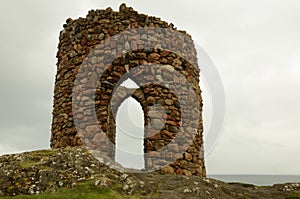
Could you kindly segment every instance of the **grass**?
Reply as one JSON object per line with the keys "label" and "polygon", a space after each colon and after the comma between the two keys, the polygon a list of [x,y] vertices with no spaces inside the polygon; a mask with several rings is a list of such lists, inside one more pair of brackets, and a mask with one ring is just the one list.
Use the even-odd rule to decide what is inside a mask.
{"label": "grass", "polygon": [[300,192],[296,192],[298,193],[295,193],[292,195],[286,198],[287,199],[300,199]]}
{"label": "grass", "polygon": [[34,157],[32,158],[40,159],[42,156],[42,158],[45,157],[51,157],[49,156],[53,155],[57,153],[53,150],[40,150],[36,151],[33,151],[29,153]]}
{"label": "grass", "polygon": [[51,155],[55,154],[55,151],[49,150],[40,150],[38,151],[34,151],[29,154],[31,154],[31,158],[24,161],[21,161],[19,164],[20,168],[29,168],[33,166],[39,166],[37,165],[41,164],[40,160],[46,158],[46,159],[50,157]]}
{"label": "grass", "polygon": [[93,182],[89,181],[89,182],[82,183],[78,185],[71,189],[64,188],[60,189],[56,192],[52,193],[45,193],[38,195],[22,195],[11,197],[0,197],[2,199],[60,199],[64,198],[69,199],[100,199],[98,198],[105,199],[135,199],[144,198],[136,195],[133,196],[123,195],[111,189],[105,188],[107,189],[99,188],[95,186],[94,186]]}
{"label": "grass", "polygon": [[[21,195],[6,197],[0,197],[0,199],[63,199],[100,199],[137,199],[146,198],[138,194],[134,195],[126,195],[117,191],[122,190],[123,186],[120,184],[114,184],[113,187],[105,188],[100,188],[95,186],[93,181],[86,181],[88,182],[81,183],[70,189],[66,188],[60,188],[54,192],[49,191],[42,194],[34,195]],[[29,168],[36,165],[39,169],[49,169],[39,160],[43,159],[46,160],[57,152],[50,150],[40,150],[36,151],[30,153],[30,158],[20,162],[19,165],[20,168],[23,169]]]}
{"label": "grass", "polygon": [[252,184],[244,183],[229,182],[228,184],[231,185],[237,185],[247,188],[255,188],[255,187],[259,188],[259,187]]}

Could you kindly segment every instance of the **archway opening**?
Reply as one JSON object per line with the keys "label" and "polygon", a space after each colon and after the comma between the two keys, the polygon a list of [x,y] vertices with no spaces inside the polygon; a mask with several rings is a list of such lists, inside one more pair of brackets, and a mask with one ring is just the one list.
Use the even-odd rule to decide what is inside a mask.
{"label": "archway opening", "polygon": [[[144,114],[141,105],[134,98],[130,97],[123,101],[123,103],[119,107],[116,116],[116,140],[115,161],[121,164],[123,167],[137,169],[145,169],[144,154]],[[133,86],[132,81],[127,82],[128,80],[121,84],[121,86],[129,87]],[[128,86],[128,83],[131,84],[131,86]]]}

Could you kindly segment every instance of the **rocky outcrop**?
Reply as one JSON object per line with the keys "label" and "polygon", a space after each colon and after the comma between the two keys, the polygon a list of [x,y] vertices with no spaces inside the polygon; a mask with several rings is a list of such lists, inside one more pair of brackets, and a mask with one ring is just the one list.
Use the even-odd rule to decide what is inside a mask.
{"label": "rocky outcrop", "polygon": [[81,183],[92,181],[92,185],[100,189],[111,189],[118,192],[126,198],[133,196],[136,198],[151,198],[176,199],[189,198],[218,199],[255,198],[260,199],[264,198],[275,199],[284,199],[300,191],[300,183],[293,183],[278,185],[267,187],[258,187],[253,185],[237,183],[228,184],[217,180],[195,176],[169,175],[162,175],[155,173],[128,173],[110,168],[119,165],[106,165],[100,162],[101,159],[106,157],[96,157],[100,160],[94,158],[95,154],[92,155],[89,151],[82,147],[77,147],[51,150],[44,150],[8,155],[0,156],[0,196],[11,196],[23,194],[29,195],[55,192],[61,188],[72,188]]}
{"label": "rocky outcrop", "polygon": [[101,164],[96,160],[83,148],[64,148],[66,149],[54,150],[46,150],[17,154],[0,156],[0,192],[4,195],[33,194],[37,194],[42,193],[47,190],[54,190],[60,187],[73,187],[76,183],[84,181],[89,178],[91,178],[97,169],[99,174],[103,168]]}

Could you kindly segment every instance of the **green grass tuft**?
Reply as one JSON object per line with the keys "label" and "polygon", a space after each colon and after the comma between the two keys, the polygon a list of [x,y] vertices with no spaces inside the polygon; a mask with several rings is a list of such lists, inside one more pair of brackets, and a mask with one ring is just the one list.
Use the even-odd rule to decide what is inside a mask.
{"label": "green grass tuft", "polygon": [[137,199],[142,197],[137,196],[133,196],[123,195],[113,190],[109,189],[107,189],[99,188],[93,185],[93,182],[89,181],[89,182],[82,183],[71,189],[64,188],[60,189],[56,192],[52,193],[45,193],[38,195],[22,195],[11,197],[0,197],[2,199],[59,199],[63,198],[70,199],[100,199],[98,198],[105,199],[122,199],[126,198],[131,199]]}
{"label": "green grass tuft", "polygon": [[287,199],[300,199],[300,192],[294,194],[293,195],[286,198]]}

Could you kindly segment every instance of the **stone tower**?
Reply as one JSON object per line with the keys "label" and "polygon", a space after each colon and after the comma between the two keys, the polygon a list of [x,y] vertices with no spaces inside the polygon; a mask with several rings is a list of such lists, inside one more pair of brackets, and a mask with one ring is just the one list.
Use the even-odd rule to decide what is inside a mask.
{"label": "stone tower", "polygon": [[[144,146],[145,168],[163,173],[205,176],[205,170],[203,146],[202,99],[199,84],[199,71],[196,51],[191,37],[184,31],[178,31],[174,26],[155,17],[140,14],[122,3],[118,13],[110,8],[103,10],[91,10],[86,17],[73,20],[68,18],[59,38],[57,72],[55,85],[51,143],[52,148],[84,145],[88,148],[100,151],[114,160],[115,152],[116,126],[115,118],[120,104],[130,96],[139,102],[144,112]],[[139,87],[138,89],[130,89],[120,86],[122,82],[130,77]]]}

